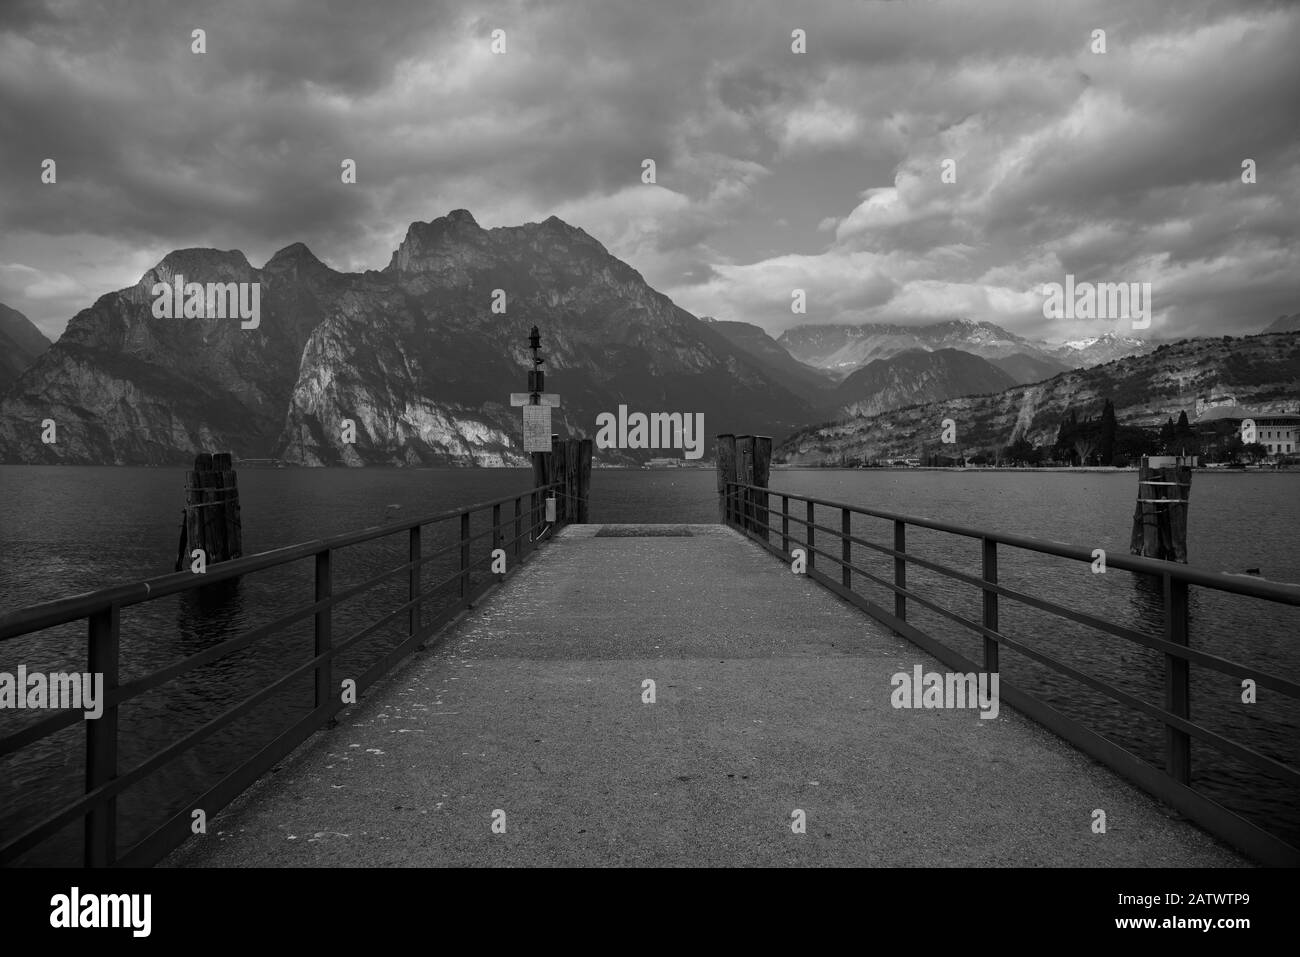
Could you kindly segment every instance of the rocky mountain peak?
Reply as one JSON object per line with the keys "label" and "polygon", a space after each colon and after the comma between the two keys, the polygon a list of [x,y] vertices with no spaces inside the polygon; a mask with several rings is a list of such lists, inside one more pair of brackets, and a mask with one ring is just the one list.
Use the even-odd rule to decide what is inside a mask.
{"label": "rocky mountain peak", "polygon": [[264,267],[268,269],[275,266],[287,264],[302,265],[324,265],[303,242],[295,242],[277,251],[267,262]]}
{"label": "rocky mountain peak", "polygon": [[171,282],[175,276],[180,275],[188,282],[201,282],[248,281],[254,270],[241,250],[220,250],[209,248],[188,248],[169,252],[160,263],[142,275],[139,285],[147,288],[158,282]]}
{"label": "rocky mountain peak", "polygon": [[408,228],[406,236],[393,255],[386,272],[422,272],[441,271],[447,264],[448,258],[463,258],[469,248],[486,248],[487,235],[468,210],[458,209],[429,222],[413,222]]}

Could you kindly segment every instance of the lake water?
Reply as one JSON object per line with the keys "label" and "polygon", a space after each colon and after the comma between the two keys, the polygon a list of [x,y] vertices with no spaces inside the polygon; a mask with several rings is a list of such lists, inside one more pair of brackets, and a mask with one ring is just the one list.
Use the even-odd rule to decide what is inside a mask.
{"label": "lake water", "polygon": [[[0,466],[0,611],[170,571],[175,558],[185,475],[180,469]],[[1126,554],[1137,481],[1134,473],[1101,473],[791,470],[772,473],[771,488]],[[521,492],[532,483],[529,470],[243,470],[239,473],[245,554],[384,523],[386,514],[414,517]],[[1300,582],[1300,473],[1195,474],[1187,544],[1192,564],[1235,572],[1257,567],[1270,579]],[[253,628],[311,600],[312,570],[310,561],[251,576],[228,588],[136,605],[122,612],[122,676],[127,680]],[[308,657],[312,639],[309,619],[235,656],[182,677],[123,706],[121,767],[125,768],[258,690],[268,673],[281,673]],[[124,794],[119,804],[123,847],[177,810],[311,704],[310,678],[290,684],[296,704],[265,706]],[[1192,589],[1192,646],[1296,680],[1300,677],[1300,609]],[[1161,623],[1159,590],[1121,571],[1095,576],[1087,565],[1003,548],[999,556],[1002,583],[1158,635]],[[1031,646],[1158,705],[1163,701],[1164,656],[1004,599],[1001,629]],[[592,522],[712,522],[716,520],[714,473],[704,470],[594,471],[592,482]],[[1192,719],[1293,766],[1300,765],[1300,708],[1265,689],[1256,705],[1241,704],[1239,680],[1193,668]],[[85,732],[78,726],[60,733],[22,756],[0,759],[0,840],[79,792]],[[1001,675],[1160,766],[1164,739],[1162,726],[1005,649]],[[1196,743],[1192,746],[1194,783],[1230,807],[1300,844],[1300,801],[1294,789]],[[85,669],[84,625],[0,643],[0,671]],[[335,562],[335,592],[407,560],[404,535],[344,551]],[[909,551],[977,575],[981,550],[975,541],[909,528]],[[337,609],[336,642],[405,600],[405,581],[401,578]],[[980,620],[978,591],[911,565],[908,585],[972,620]],[[980,640],[947,619],[914,607],[908,619],[978,661]],[[401,638],[397,625],[337,664],[336,673],[364,667]],[[79,829],[72,826],[32,858],[31,863],[75,863]],[[892,577],[892,560],[858,548],[852,560],[882,578]],[[856,518],[854,534],[888,544],[893,530],[884,521]],[[32,720],[32,712],[0,711],[0,736]],[[451,555],[426,570],[426,586],[449,576]],[[425,554],[453,539],[450,528],[425,535]],[[890,607],[892,596],[869,583],[859,590]],[[819,509],[818,523],[838,527],[838,514]],[[486,559],[486,541],[474,559]]]}

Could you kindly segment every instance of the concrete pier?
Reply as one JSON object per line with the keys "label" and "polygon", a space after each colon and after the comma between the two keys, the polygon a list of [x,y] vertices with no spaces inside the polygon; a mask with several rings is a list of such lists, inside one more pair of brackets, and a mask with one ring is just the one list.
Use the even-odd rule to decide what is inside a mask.
{"label": "concrete pier", "polygon": [[[980,719],[977,710],[895,710],[890,703],[892,674],[947,669],[724,526],[571,526],[425,652],[412,657],[330,729],[317,734],[164,862],[171,866],[709,865],[888,866],[1241,866],[1247,861],[1005,704],[996,720]],[[1092,832],[1094,808],[1106,813],[1106,834]],[[796,808],[806,813],[806,834],[791,831]],[[655,681],[655,704],[642,703],[646,679]],[[505,833],[492,832],[495,811],[504,811]]]}

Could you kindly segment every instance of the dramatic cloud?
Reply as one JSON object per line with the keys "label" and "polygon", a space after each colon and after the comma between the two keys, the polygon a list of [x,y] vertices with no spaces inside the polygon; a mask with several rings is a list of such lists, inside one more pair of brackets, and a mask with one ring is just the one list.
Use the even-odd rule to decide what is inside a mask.
{"label": "dramatic cloud", "polygon": [[[1298,311],[1300,155],[1292,92],[1300,86],[1300,11],[1293,4],[1176,0],[1033,4],[1010,0],[930,2],[623,2],[354,3],[311,0],[107,4],[53,0],[0,4],[0,298],[54,334],[101,293],[129,284],[173,247],[241,248],[255,265],[297,240],[339,269],[381,268],[411,222],[467,207],[485,227],[557,216],[584,228],[691,312],[756,322],[775,333],[802,322],[926,321],[957,316],[996,321],[1019,333],[1062,339],[1116,324],[1043,320],[1041,285],[1074,273],[1079,280],[1152,282],[1156,337],[1253,332],[1278,314]],[[806,290],[808,314],[791,313],[791,291]],[[57,184],[40,183],[43,159],[57,161]],[[339,181],[344,158],[357,161],[357,184]],[[657,183],[641,183],[643,159],[656,160]],[[206,53],[191,53],[193,29],[206,31]],[[807,53],[791,52],[794,29],[806,31]],[[1244,159],[1256,162],[1257,183],[1240,181]],[[506,53],[492,53],[492,31],[505,30]],[[1095,30],[1105,30],[1106,53],[1093,52]],[[940,177],[950,159],[957,181]]]}

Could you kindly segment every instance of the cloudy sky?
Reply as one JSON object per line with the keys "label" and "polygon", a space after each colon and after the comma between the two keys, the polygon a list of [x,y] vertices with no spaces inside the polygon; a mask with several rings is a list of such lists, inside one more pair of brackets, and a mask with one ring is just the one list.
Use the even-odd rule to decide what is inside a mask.
{"label": "cloudy sky", "polygon": [[[341,271],[383,267],[410,223],[467,207],[484,227],[543,220],[552,213],[587,230],[688,311],[758,323],[773,333],[804,322],[925,322],[954,317],[994,320],[1015,332],[1055,340],[1127,328],[1117,321],[1044,320],[1042,283],[1076,280],[1152,283],[1155,338],[1253,333],[1280,314],[1300,312],[1300,109],[1300,4],[1201,0],[907,2],[600,0],[450,4],[427,0],[242,0],[235,2],[4,0],[0,4],[0,298],[56,337],[73,314],[107,291],[130,285],[174,247],[241,248],[255,266],[296,240]],[[807,290],[807,315],[791,314],[792,289]],[[357,184],[341,183],[342,159],[357,161]],[[41,184],[43,159],[56,159],[57,184]],[[642,159],[656,160],[657,183],[642,183]],[[206,30],[206,53],[191,52],[195,28]],[[1255,160],[1257,183],[1242,183],[1244,159]],[[792,52],[793,30],[806,31],[806,53]],[[496,29],[505,30],[505,54],[491,52]],[[946,159],[955,161],[955,184],[940,177]],[[1105,30],[1106,53],[1094,52],[1096,30]]]}

